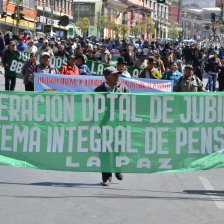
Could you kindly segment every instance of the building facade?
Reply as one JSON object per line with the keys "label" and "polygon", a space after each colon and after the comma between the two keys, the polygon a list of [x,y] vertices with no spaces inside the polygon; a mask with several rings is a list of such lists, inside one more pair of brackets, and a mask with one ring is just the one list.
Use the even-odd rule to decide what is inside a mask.
{"label": "building facade", "polygon": [[[25,20],[20,20],[19,23],[19,27],[21,32],[25,30],[30,30],[34,31],[36,28],[36,20],[37,16],[36,9],[36,0],[21,0],[19,5],[20,9],[20,13],[24,14]],[[4,0],[3,3],[3,12],[5,12],[7,16],[5,18],[1,18],[0,21],[0,30],[3,32],[10,31],[16,34],[17,32],[17,20],[12,18],[12,14],[17,14],[18,2],[18,0]]]}

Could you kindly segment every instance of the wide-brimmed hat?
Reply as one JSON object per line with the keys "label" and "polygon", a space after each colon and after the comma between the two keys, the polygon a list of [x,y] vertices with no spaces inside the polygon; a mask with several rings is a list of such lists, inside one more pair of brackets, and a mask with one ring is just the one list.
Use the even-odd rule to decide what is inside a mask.
{"label": "wide-brimmed hat", "polygon": [[125,57],[119,57],[117,60],[117,65],[118,65],[122,64],[127,65],[127,63],[124,58]]}
{"label": "wide-brimmed hat", "polygon": [[106,76],[112,74],[118,74],[119,72],[115,67],[111,66],[106,68],[105,68],[103,72],[104,76]]}
{"label": "wide-brimmed hat", "polygon": [[155,64],[156,62],[155,57],[151,56],[148,58],[148,62],[153,63]]}

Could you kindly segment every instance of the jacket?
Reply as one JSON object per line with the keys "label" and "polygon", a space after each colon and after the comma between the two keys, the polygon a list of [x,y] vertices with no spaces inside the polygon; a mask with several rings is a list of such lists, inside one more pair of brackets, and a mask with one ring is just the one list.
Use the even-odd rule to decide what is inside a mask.
{"label": "jacket", "polygon": [[76,65],[73,69],[68,63],[67,65],[63,66],[60,73],[66,75],[79,75],[79,70],[77,66]]}
{"label": "jacket", "polygon": [[177,70],[176,74],[172,71],[174,70],[170,70],[169,72],[164,73],[164,76],[163,74],[162,79],[167,80],[173,80],[173,84],[174,86],[176,85],[178,80],[180,80],[178,79],[184,75],[178,71]]}
{"label": "jacket", "polygon": [[193,75],[190,81],[191,82],[188,82],[185,76],[183,76],[178,80],[176,85],[174,86],[173,91],[176,92],[205,92],[204,87],[203,89],[203,84],[202,82],[197,76]]}
{"label": "jacket", "polygon": [[78,66],[79,71],[79,75],[85,75],[83,73],[85,68],[85,70],[88,76],[92,76],[92,74],[88,66],[83,64],[83,66],[82,64],[79,68]]}
{"label": "jacket", "polygon": [[153,68],[150,72],[147,68],[145,69],[141,72],[139,79],[140,78],[147,78],[147,72],[149,76],[149,79],[153,79],[153,76],[152,78],[151,73],[156,76],[160,79],[162,78],[161,74],[160,74],[159,70],[158,70],[155,68]]}
{"label": "jacket", "polygon": [[[124,92],[128,93],[129,91],[128,87],[123,84],[119,83],[114,87],[114,92]],[[105,82],[104,82],[94,90],[96,91],[94,92],[108,92],[108,91],[105,86]]]}

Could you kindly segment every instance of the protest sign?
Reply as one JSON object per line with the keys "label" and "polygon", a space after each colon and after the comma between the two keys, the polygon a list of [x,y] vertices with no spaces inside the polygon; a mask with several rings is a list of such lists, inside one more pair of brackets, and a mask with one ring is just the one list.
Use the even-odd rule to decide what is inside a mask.
{"label": "protest sign", "polygon": [[[50,74],[52,75],[44,74],[40,74],[36,73],[34,80],[35,91],[47,91],[82,92],[92,92],[100,85],[105,81],[104,77],[76,75],[58,75]],[[139,79],[119,77],[119,81],[127,86],[130,92],[172,92],[173,86],[173,82],[169,80],[144,79]]]}
{"label": "protest sign", "polygon": [[130,94],[114,93],[110,94],[104,93],[79,93],[43,92],[39,93],[33,92],[10,92],[1,91],[0,98],[0,165],[6,165],[44,169],[68,171],[99,172],[115,172],[140,173],[193,171],[220,168],[224,168],[224,93],[166,93]]}

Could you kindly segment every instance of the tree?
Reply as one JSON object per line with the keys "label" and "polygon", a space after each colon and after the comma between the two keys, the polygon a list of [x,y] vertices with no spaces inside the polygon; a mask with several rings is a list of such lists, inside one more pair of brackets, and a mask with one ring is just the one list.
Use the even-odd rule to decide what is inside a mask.
{"label": "tree", "polygon": [[178,39],[179,35],[178,27],[176,26],[170,26],[168,32],[168,37],[172,39]]}
{"label": "tree", "polygon": [[148,33],[147,34],[147,39],[149,39],[149,34],[154,35],[155,33],[155,29],[154,24],[151,18],[147,17],[144,21],[143,19],[142,26],[143,33],[144,32]]}
{"label": "tree", "polygon": [[101,36],[103,39],[104,35],[104,29],[106,28],[110,28],[111,26],[111,21],[109,16],[108,15],[104,15],[100,17],[100,22],[99,23],[101,31]]}
{"label": "tree", "polygon": [[83,18],[82,18],[74,24],[76,25],[76,26],[80,28],[83,34],[83,35],[85,39],[88,30],[89,24],[90,26],[90,22],[89,18],[85,17]]}
{"label": "tree", "polygon": [[125,37],[125,36],[127,33],[128,29],[128,25],[124,24],[121,24],[120,26],[120,30],[121,34],[123,37],[124,39]]}

